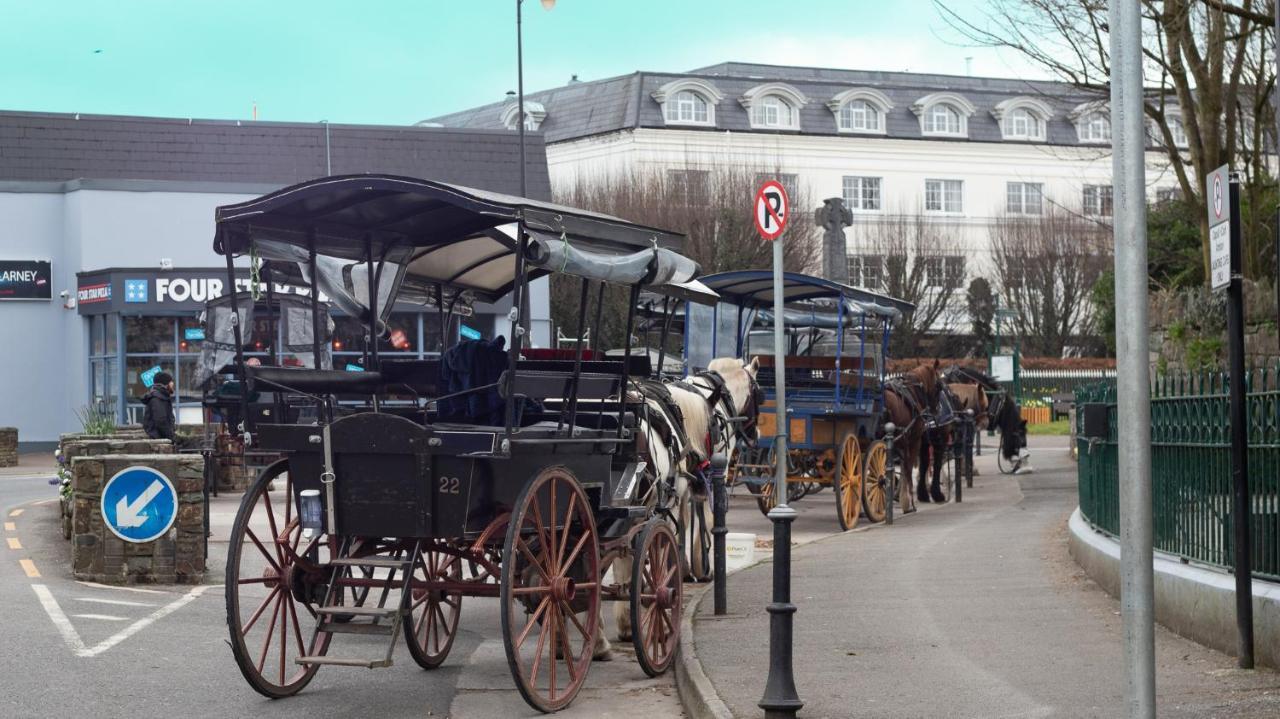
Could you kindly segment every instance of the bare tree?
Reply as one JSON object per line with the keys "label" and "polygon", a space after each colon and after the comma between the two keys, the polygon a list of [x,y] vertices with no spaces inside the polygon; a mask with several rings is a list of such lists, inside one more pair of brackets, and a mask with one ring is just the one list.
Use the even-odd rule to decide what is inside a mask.
{"label": "bare tree", "polygon": [[[1262,136],[1273,136],[1269,98],[1275,83],[1275,66],[1265,58],[1274,45],[1272,29],[1274,3],[1267,0],[1143,0],[1143,49],[1148,90],[1144,109],[1153,127],[1152,148],[1163,151],[1184,195],[1200,209],[1202,262],[1208,279],[1209,250],[1203,184],[1206,173],[1223,164],[1235,164],[1249,133],[1258,134],[1253,147],[1261,147]],[[966,41],[976,45],[1011,50],[1080,92],[1106,101],[1109,90],[1109,31],[1106,0],[988,0],[984,13],[962,14],[941,0],[934,0],[939,12]]]}
{"label": "bare tree", "polygon": [[1092,332],[1095,315],[1089,294],[1102,273],[1110,266],[1110,228],[1056,205],[1048,205],[1039,216],[1007,215],[995,219],[990,228],[990,248],[995,276],[1004,305],[1017,313],[1014,324],[1022,338],[1025,353],[1042,356],[1062,356],[1064,350]]}
{"label": "bare tree", "polygon": [[[764,177],[787,177],[763,162],[760,167],[723,167],[711,169],[690,166],[673,169],[654,169],[579,180],[569,187],[556,188],[555,198],[558,203],[609,214],[642,224],[683,233],[688,238],[682,252],[699,263],[704,274],[728,270],[768,268],[772,266],[772,245],[761,239],[754,225],[752,209],[754,196]],[[818,266],[821,250],[811,209],[814,205],[805,187],[787,186],[791,209],[784,241],[784,265],[790,271],[812,271]],[[581,283],[569,277],[553,277],[551,283],[552,320],[568,334],[576,333]],[[628,295],[623,288],[606,288],[606,302],[602,317],[601,348],[622,347]]]}
{"label": "bare tree", "polygon": [[898,208],[882,216],[853,226],[854,249],[850,282],[914,303],[914,312],[895,326],[891,350],[894,356],[919,356],[927,353],[921,346],[927,337],[945,340],[951,336],[962,311],[962,292],[967,274],[966,261],[967,252],[961,229],[929,216],[918,206],[910,210]]}

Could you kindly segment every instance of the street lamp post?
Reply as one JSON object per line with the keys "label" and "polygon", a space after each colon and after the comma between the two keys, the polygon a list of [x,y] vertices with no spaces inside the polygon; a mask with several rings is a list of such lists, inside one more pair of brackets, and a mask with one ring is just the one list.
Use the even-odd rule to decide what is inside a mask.
{"label": "street lamp post", "polygon": [[[517,54],[517,115],[519,155],[519,188],[521,197],[527,197],[526,140],[526,117],[523,87],[522,5],[524,0],[516,0]],[[529,336],[531,326],[529,293],[526,288],[517,290],[513,301],[518,324],[525,337]],[[518,245],[522,253],[525,247],[523,224],[522,220],[519,224]],[[556,0],[540,0],[544,10],[550,11],[555,5]],[[514,326],[512,346],[514,352],[516,344]],[[517,277],[517,288],[523,285]]]}

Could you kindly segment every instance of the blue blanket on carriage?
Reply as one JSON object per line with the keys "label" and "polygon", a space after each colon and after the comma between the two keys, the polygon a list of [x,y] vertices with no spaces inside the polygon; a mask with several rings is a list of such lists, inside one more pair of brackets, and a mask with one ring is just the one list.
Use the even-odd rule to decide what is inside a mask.
{"label": "blue blanket on carriage", "polygon": [[496,426],[505,425],[505,405],[496,384],[507,367],[508,359],[504,336],[499,336],[491,340],[462,340],[444,353],[440,366],[441,389],[447,396],[465,392],[460,396],[446,397],[437,403],[437,421]]}

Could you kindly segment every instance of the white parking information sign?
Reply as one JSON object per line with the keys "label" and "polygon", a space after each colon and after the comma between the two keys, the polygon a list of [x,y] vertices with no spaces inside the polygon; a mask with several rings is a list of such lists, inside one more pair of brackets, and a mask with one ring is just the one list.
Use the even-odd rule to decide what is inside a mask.
{"label": "white parking information sign", "polygon": [[1229,195],[1229,168],[1225,165],[1208,174],[1206,180],[1207,208],[1209,224],[1211,286],[1214,291],[1227,288],[1231,280],[1231,242],[1230,238],[1231,218],[1231,211]]}

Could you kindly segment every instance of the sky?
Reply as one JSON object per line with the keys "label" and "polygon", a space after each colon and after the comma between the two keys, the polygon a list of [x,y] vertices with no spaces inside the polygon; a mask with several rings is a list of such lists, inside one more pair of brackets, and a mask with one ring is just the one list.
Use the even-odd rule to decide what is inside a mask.
{"label": "sky", "polygon": [[[516,87],[515,0],[365,0],[361,2],[274,0],[61,0],[46,2],[0,0],[0,110],[69,112],[247,120],[254,118],[279,121],[404,124],[498,100]],[[525,91],[561,86],[574,74],[587,81],[643,70],[682,71],[725,61],[964,74],[968,57],[974,75],[1025,77],[1016,64],[989,49],[963,47],[929,0],[558,0],[549,12],[536,0],[526,0],[524,7]],[[950,8],[979,17],[986,0],[947,0]]]}

